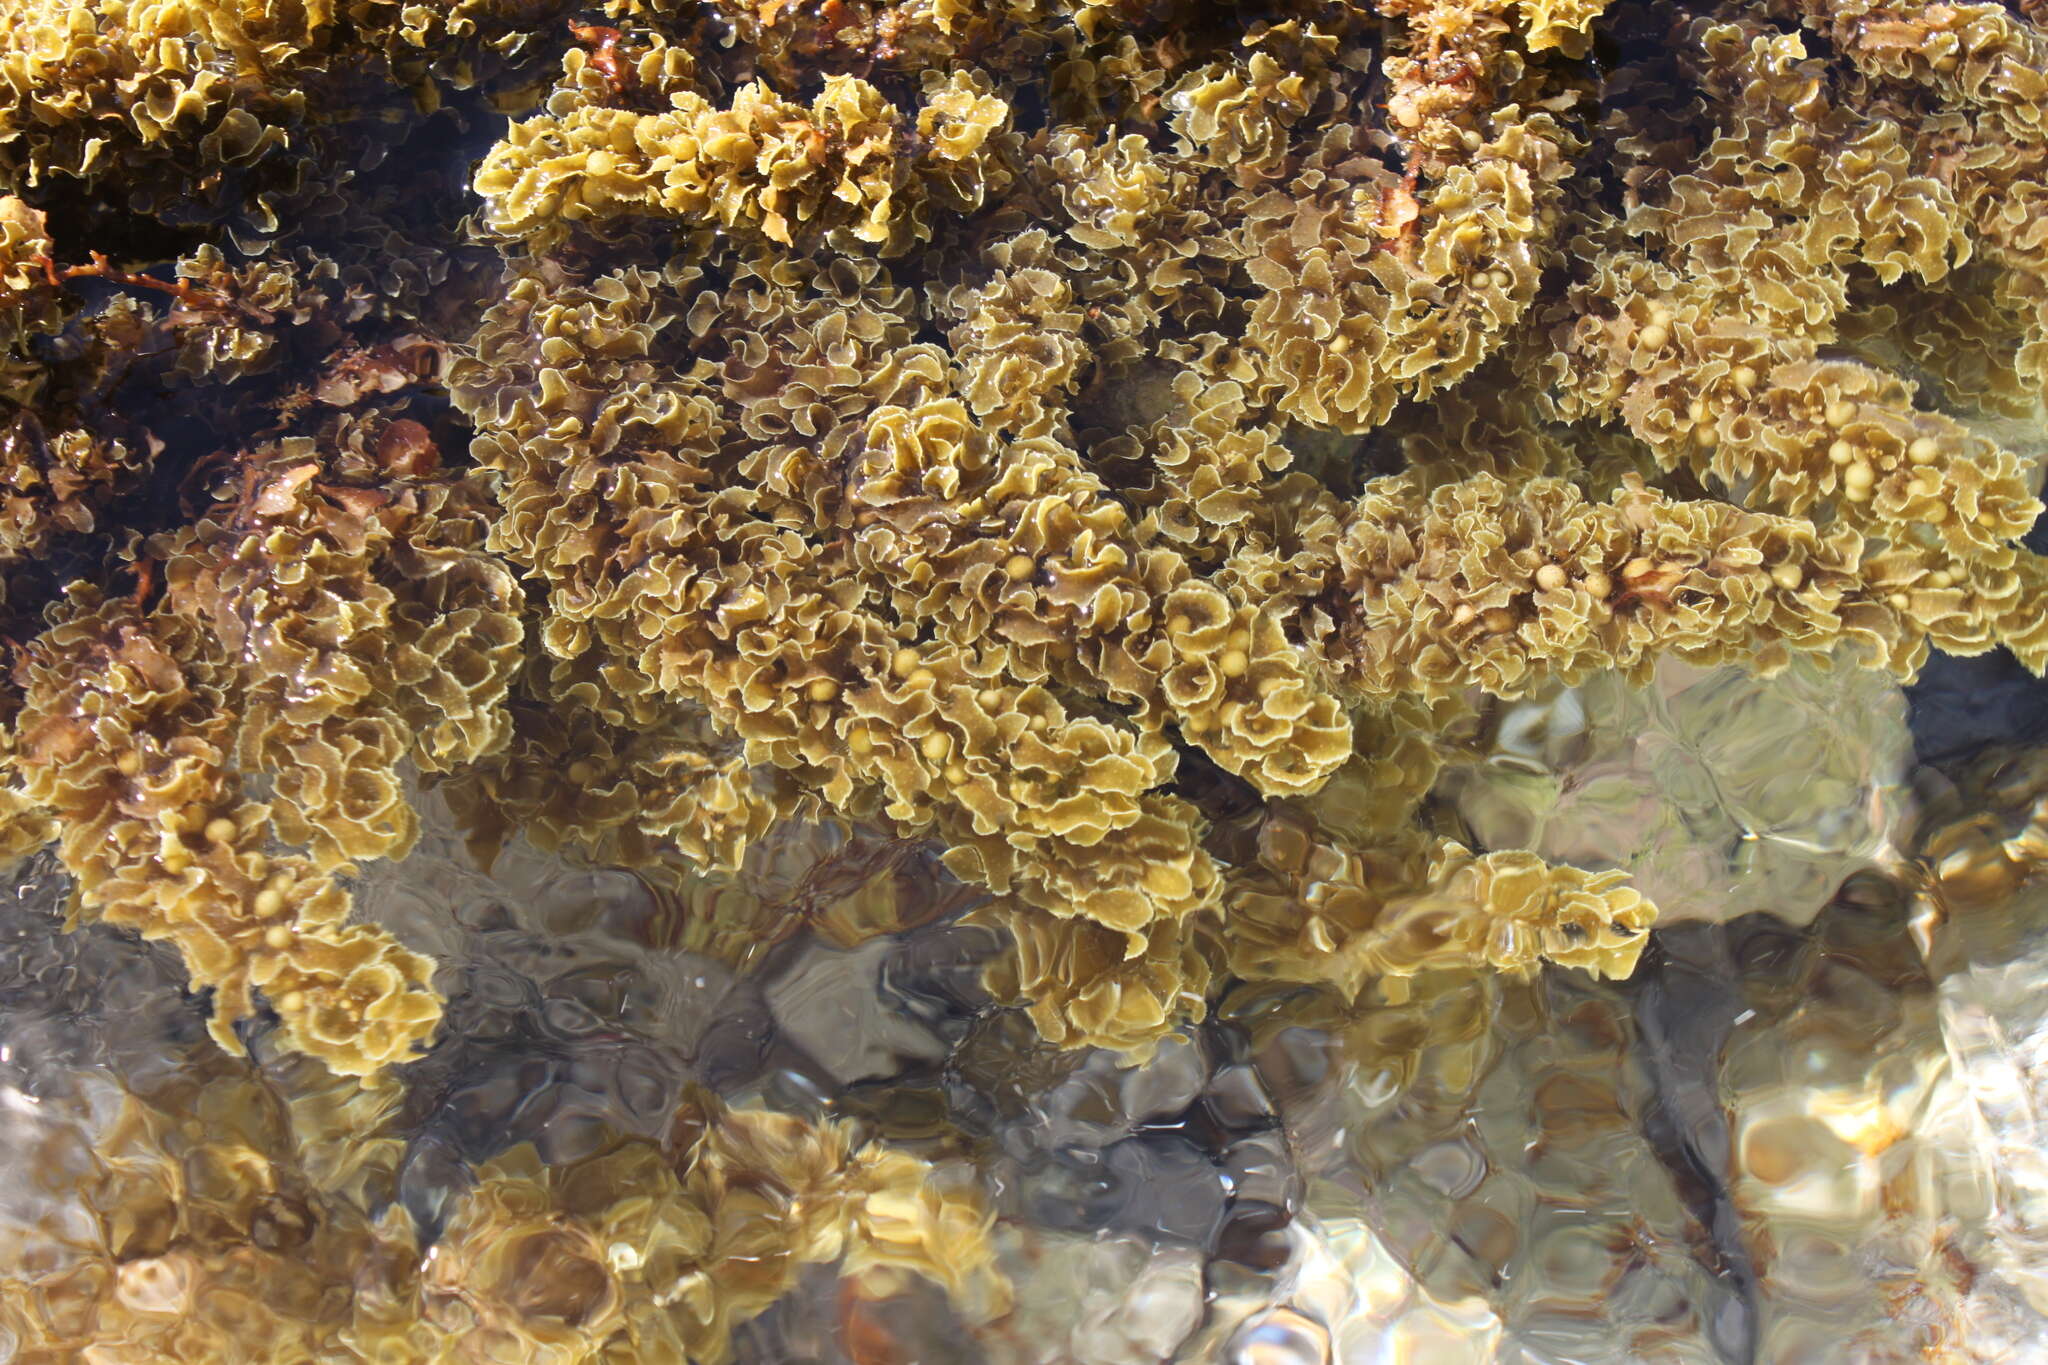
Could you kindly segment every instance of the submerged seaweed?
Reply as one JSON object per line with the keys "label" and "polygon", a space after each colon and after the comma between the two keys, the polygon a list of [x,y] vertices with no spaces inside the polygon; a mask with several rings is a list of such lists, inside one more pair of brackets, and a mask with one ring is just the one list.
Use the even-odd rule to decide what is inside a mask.
{"label": "submerged seaweed", "polygon": [[[1658,910],[1628,879],[1631,851],[1488,844],[1470,773],[1506,716],[1602,679],[1647,683],[1663,661],[1809,679],[1836,665],[1916,679],[1935,651],[2048,669],[2048,559],[2021,542],[2039,517],[2048,345],[2048,35],[2027,5],[1318,0],[1258,10],[1121,0],[766,2],[10,0],[0,4],[0,639],[0,853],[56,848],[76,925],[108,925],[174,946],[220,1047],[325,1077],[308,1093],[383,1097],[434,1042],[448,999],[431,937],[357,914],[362,879],[413,848],[424,800],[453,812],[480,867],[521,846],[633,875],[675,912],[666,944],[743,975],[822,942],[843,953],[942,920],[979,944],[945,986],[961,1012],[1031,1024],[998,1042],[1055,1071],[1091,1046],[1143,1063],[1221,1009],[1374,1047],[1463,1025],[1431,1001],[1562,1011],[1544,964],[1626,979],[1644,956]],[[900,1297],[912,1269],[996,1315],[1005,1291],[980,1195],[927,1179],[948,1153],[691,1091],[664,1132],[614,1133],[564,1162],[495,1152],[453,1210],[429,1272],[388,1191],[307,1237],[295,1351],[438,1360],[465,1334],[552,1359],[714,1359],[812,1263],[842,1262],[860,1304]],[[96,1233],[66,1301],[1,1299],[9,1331],[53,1361],[280,1270],[271,1213],[174,1189],[148,1251]],[[123,1099],[141,1170],[234,1144],[278,1191],[323,1181],[224,1055],[219,1140],[158,1131],[190,1096]],[[386,1099],[338,1098],[333,1123],[374,1149]],[[356,1263],[383,1267],[346,1313],[328,1301]],[[1922,849],[1937,900],[1955,855]],[[2016,896],[2039,852],[2004,853]]]}

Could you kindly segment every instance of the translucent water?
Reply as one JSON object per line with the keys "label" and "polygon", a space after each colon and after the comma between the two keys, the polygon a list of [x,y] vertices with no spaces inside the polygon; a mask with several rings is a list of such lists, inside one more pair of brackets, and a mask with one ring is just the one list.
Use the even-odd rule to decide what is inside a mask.
{"label": "translucent water", "polygon": [[[1988,788],[1910,772],[1903,700],[1864,673],[1795,670],[1771,681],[1670,667],[1645,694],[1606,681],[1499,710],[1490,744],[1440,783],[1435,805],[1482,847],[1528,842],[1555,859],[1628,867],[1673,911],[1629,981],[1439,973],[1368,991],[1345,1011],[1304,1010],[1297,991],[1239,984],[1145,1061],[1051,1047],[979,984],[998,937],[958,918],[974,901],[921,851],[825,830],[785,830],[741,877],[663,893],[628,872],[585,869],[517,840],[484,871],[427,792],[428,835],[403,863],[374,865],[357,888],[360,911],[437,958],[449,1012],[434,1048],[382,1087],[342,1086],[251,1032],[249,1060],[219,1051],[172,955],[102,927],[61,930],[66,883],[46,856],[16,867],[0,920],[0,1244],[8,1293],[56,1312],[96,1272],[138,1321],[183,1313],[220,1266],[181,1255],[199,1208],[242,1209],[237,1170],[283,1170],[253,1226],[402,1216],[428,1264],[490,1164],[521,1148],[565,1170],[627,1136],[659,1141],[700,1087],[741,1106],[846,1118],[982,1190],[1012,1301],[975,1303],[916,1275],[812,1264],[772,1307],[736,1326],[732,1357],[756,1362],[1317,1365],[1321,1362],[1862,1362],[2039,1359],[2048,1342],[2048,887],[2031,858],[2038,761]],[[509,1312],[597,1312],[605,1271],[542,1248]],[[735,952],[705,937],[732,897],[775,910],[789,927]],[[233,1143],[206,1126],[210,1094],[234,1116]]]}

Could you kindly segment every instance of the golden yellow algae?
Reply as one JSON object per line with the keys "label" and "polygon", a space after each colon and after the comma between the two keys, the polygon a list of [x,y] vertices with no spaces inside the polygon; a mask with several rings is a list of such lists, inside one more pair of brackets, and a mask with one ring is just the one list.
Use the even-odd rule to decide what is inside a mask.
{"label": "golden yellow algae", "polygon": [[1929,873],[1920,891],[1935,924],[1951,915],[2005,902],[2048,864],[2048,748],[1993,745],[1955,776],[1955,781],[1931,788],[1925,809],[1918,814],[1909,845]]}
{"label": "golden yellow algae", "polygon": [[[1086,1019],[1043,1017],[1069,1036],[1127,1036],[1170,1018],[1173,925],[1210,922],[1235,870],[1200,803],[1162,793],[1193,754],[1267,798],[1310,800],[1351,759],[1387,783],[1380,820],[1413,809],[1435,768],[1429,725],[1388,724],[1405,698],[1448,699],[1474,685],[1505,695],[1617,665],[1641,676],[1661,654],[1766,667],[1850,642],[1865,660],[1910,676],[1931,648],[2037,652],[2036,561],[2014,543],[2038,512],[2030,466],[1967,416],[1929,410],[1898,374],[1832,353],[1853,267],[1936,290],[1964,258],[1956,195],[1915,130],[1842,81],[1817,92],[1800,39],[1735,20],[1686,32],[1701,104],[1732,111],[1711,148],[1665,150],[1586,123],[1569,69],[1599,11],[1386,4],[1388,45],[1374,53],[1342,15],[1248,25],[1182,64],[1146,49],[1139,6],[1080,16],[1050,77],[1050,126],[1029,139],[1003,80],[927,79],[917,135],[880,150],[868,126],[914,118],[869,97],[852,57],[866,36],[810,35],[836,66],[805,80],[780,52],[773,80],[718,85],[708,67],[640,58],[633,84],[593,83],[574,53],[544,115],[515,124],[477,181],[495,224],[566,275],[518,266],[455,385],[510,514],[494,545],[550,585],[542,648],[650,683],[645,706],[698,708],[777,789],[944,843],[952,870],[1003,894],[1030,960],[1012,974],[1094,1002]],[[1410,911],[1436,891],[1476,910],[1450,956],[1524,965],[1546,954],[1621,969],[1649,914],[1604,880],[1444,850],[1403,875]],[[1614,200],[1590,192],[1583,159],[1602,137],[1674,171]],[[590,268],[588,241],[692,243],[659,267]],[[1326,438],[1379,430],[1399,442],[1394,473]],[[921,203],[943,201],[972,229],[922,248]],[[1049,926],[1063,920],[1127,955],[1057,953]],[[955,142],[976,172],[942,193],[927,159]],[[1355,122],[1374,66],[1391,86],[1383,117]],[[748,160],[707,153],[699,128],[730,130]],[[1418,970],[1389,939],[1372,970]],[[2000,283],[1971,286],[2011,311]]]}
{"label": "golden yellow algae", "polygon": [[[1586,307],[1568,320],[1564,303],[1552,307],[1554,351],[1527,371],[1557,384],[1559,414],[1621,417],[1666,468],[1684,467],[1754,510],[1811,518],[1869,536],[1872,563],[1884,563],[1883,597],[1901,596],[1942,647],[1969,653],[2026,632],[2033,613],[2014,586],[2038,574],[2016,542],[2040,512],[2030,465],[1955,419],[1919,408],[1912,384],[1883,371],[1822,356],[1849,304],[1848,267],[1864,266],[1889,283],[1909,274],[1934,285],[1973,250],[1971,216],[1960,201],[1981,177],[1955,158],[1951,126],[1901,113],[1869,114],[1840,96],[1854,83],[1829,79],[1799,34],[1772,34],[1753,24],[1701,22],[1691,32],[1711,100],[1727,100],[1732,123],[1695,167],[1630,207],[1623,226],[1632,237],[1680,245],[1658,260],[1631,244],[1599,259],[1572,291]],[[1919,595],[1948,579],[1962,586],[1962,600]]]}
{"label": "golden yellow algae", "polygon": [[[105,504],[138,483],[150,463],[148,447],[116,422],[88,422],[73,401],[76,388],[89,389],[97,373],[125,349],[147,345],[153,330],[146,319],[129,308],[114,308],[82,324],[71,319],[76,309],[50,259],[47,215],[17,196],[0,196],[0,563],[13,563],[42,554],[63,534],[101,531]],[[57,346],[72,352],[61,366],[41,363],[39,354]],[[76,339],[67,347],[57,340],[68,328]]]}
{"label": "golden yellow algae", "polygon": [[[1245,208],[1246,276],[1261,292],[1251,310],[1245,350],[1257,369],[1259,389],[1280,415],[1308,425],[1363,432],[1386,420],[1398,398],[1444,388],[1481,362],[1532,297],[1536,280],[1534,244],[1543,230],[1544,188],[1560,174],[1556,131],[1540,119],[1512,125],[1446,176],[1437,211],[1411,243],[1403,239],[1417,220],[1399,185],[1368,184],[1369,196],[1335,178],[1306,198],[1270,192]],[[1333,147],[1328,155],[1351,157],[1351,149]],[[1355,208],[1361,197],[1372,207],[1368,216]]]}
{"label": "golden yellow algae", "polygon": [[0,751],[0,797],[0,858],[12,860],[41,849],[57,837],[58,830],[55,815],[27,793],[12,748],[14,742],[11,729],[6,749]]}
{"label": "golden yellow algae", "polygon": [[267,854],[269,808],[246,798],[231,766],[236,735],[234,671],[217,644],[189,622],[162,612],[145,617],[127,602],[99,602],[81,592],[70,615],[39,640],[24,663],[26,696],[18,725],[24,747],[18,758],[27,795],[60,820],[60,855],[79,882],[79,908],[97,918],[175,943],[197,986],[217,988],[213,1031],[225,1046],[235,1047],[233,1025],[253,1011],[252,989],[264,989],[293,1042],[343,1070],[371,1070],[405,1054],[434,1028],[440,1004],[426,989],[431,964],[372,927],[345,928],[349,896],[312,860]]}
{"label": "golden yellow algae", "polygon": [[839,1262],[849,1276],[879,1266],[917,1272],[998,1311],[1008,1290],[993,1268],[989,1213],[973,1193],[939,1182],[930,1163],[879,1143],[861,1143],[843,1122],[819,1124],[764,1110],[732,1109],[707,1096],[684,1102],[667,1144],[621,1139],[567,1165],[543,1166],[531,1147],[516,1148],[489,1163],[449,1224],[418,1287],[426,1361],[535,1356],[566,1362],[690,1360],[712,1365],[730,1358],[732,1332],[794,1288],[799,1271],[808,1264]]}
{"label": "golden yellow algae", "polygon": [[559,0],[458,0],[426,5],[383,0],[8,0],[0,16],[0,173],[13,191],[69,199],[101,231],[148,219],[187,229],[228,228],[253,240],[300,235],[307,220],[333,211],[322,190],[371,167],[404,124],[436,113],[445,93],[532,83],[531,61],[558,55],[574,7]]}
{"label": "golden yellow algae", "polygon": [[[1417,0],[1198,13],[1156,0],[771,4],[467,0],[451,5],[18,4],[0,59],[14,102],[0,114],[0,608],[16,657],[5,848],[26,849],[57,819],[115,839],[63,845],[88,910],[172,934],[232,1019],[259,988],[301,1045],[358,1070],[400,1056],[432,1026],[425,966],[346,917],[336,877],[415,838],[407,771],[445,793],[484,858],[512,837],[640,874],[681,899],[731,892],[752,849],[794,821],[863,829],[940,861],[1014,944],[990,979],[1057,1040],[1142,1050],[1242,974],[1324,984],[1552,962],[1626,971],[1651,912],[1613,879],[1447,842],[1423,827],[1429,785],[1473,725],[1471,701],[1676,658],[1773,670],[1798,653],[1854,659],[1910,679],[1935,649],[2048,663],[2048,563],[2022,543],[2040,515],[2041,462],[2024,429],[2048,380],[2048,153],[2037,19],[2002,7],[1857,4],[1646,12],[1578,0]],[[70,750],[76,702],[179,756],[160,801]],[[811,921],[736,891],[693,941],[739,963]],[[132,696],[72,674],[91,658],[140,679]]]}
{"label": "golden yellow algae", "polygon": [[1081,303],[1097,375],[1124,375],[1149,357],[1148,337],[1161,350],[1179,350],[1188,344],[1159,336],[1169,318],[1198,325],[1213,321],[1222,299],[1215,286],[1236,248],[1216,232],[1198,169],[1185,159],[1156,153],[1140,135],[1099,135],[1080,125],[1061,125],[1050,136],[1043,154],[1030,160],[1022,171],[1022,194],[1048,203],[1048,232],[1056,225],[1065,239],[1056,258]]}
{"label": "golden yellow algae", "polygon": [[[794,279],[797,305],[767,315],[754,343],[680,382],[656,380],[655,348],[682,345],[717,305],[700,294],[684,319],[661,279],[637,272],[543,303],[537,281],[521,281],[494,315],[460,393],[489,397],[504,430],[477,448],[501,472],[512,517],[498,526],[498,545],[555,581],[555,600],[583,604],[544,627],[545,647],[566,659],[601,644],[670,696],[701,706],[745,741],[748,758],[804,776],[829,803],[943,837],[954,870],[1060,916],[1079,914],[1121,932],[1207,904],[1216,879],[1190,807],[1146,794],[1170,774],[1171,752],[1148,709],[1163,702],[1222,764],[1279,791],[1311,786],[1349,751],[1341,711],[1273,619],[1193,582],[1179,556],[1138,551],[1129,522],[1069,447],[1053,436],[1007,438],[978,428],[933,353],[908,345],[879,373],[803,361],[823,339],[807,321],[818,289],[862,299],[873,323],[831,332],[842,353],[857,354],[900,330],[879,279],[847,268]],[[755,398],[762,373],[801,374],[817,395],[811,447],[775,445],[734,469],[720,451],[732,426],[777,438],[808,395],[778,393],[774,411]],[[614,417],[612,437],[578,416],[614,393],[663,416],[666,444],[623,458],[644,437]],[[1088,678],[1111,699],[1140,708],[1132,720],[1076,713],[1056,691]],[[836,487],[813,473],[846,440]],[[765,300],[736,289],[724,305],[753,312]],[[615,444],[603,462],[582,454],[596,438]],[[710,615],[684,615],[684,602],[725,603]]]}
{"label": "golden yellow algae", "polygon": [[[1239,381],[1208,376],[1192,365],[1173,377],[1173,407],[1146,427],[1132,430],[1130,457],[1149,465],[1150,481],[1127,492],[1147,515],[1146,531],[1174,545],[1191,559],[1205,563],[1249,549],[1273,496],[1272,477],[1288,467],[1293,458],[1278,424],[1256,421],[1250,396]],[[1263,591],[1250,600],[1263,601],[1273,595]]]}
{"label": "golden yellow algae", "polygon": [[1584,56],[1589,49],[1593,24],[1607,7],[1608,0],[1520,0],[1518,7],[1521,19],[1527,30],[1529,47],[1533,51],[1559,49],[1572,56]]}
{"label": "golden yellow algae", "polygon": [[1171,113],[1168,122],[1178,136],[1181,151],[1206,164],[1228,170],[1237,183],[1251,186],[1276,176],[1286,163],[1292,125],[1308,114],[1314,73],[1277,59],[1271,51],[1255,49],[1239,61],[1212,63],[1181,78],[1165,98]]}
{"label": "golden yellow algae", "polygon": [[[130,1091],[100,1075],[78,1073],[52,1101],[18,1158],[31,1181],[64,1181],[65,1217],[38,1219],[0,1282],[0,1322],[17,1360],[35,1365],[143,1360],[195,1365],[227,1359],[356,1359],[356,1330],[408,1277],[407,1259],[418,1255],[402,1216],[372,1220],[359,1205],[334,1197],[301,1158],[300,1141],[320,1139],[236,1061],[187,1048],[173,1077],[155,1076]],[[373,1131],[362,1131],[368,1151],[378,1150]],[[351,1115],[379,1123],[374,1110]]]}
{"label": "golden yellow algae", "polygon": [[[762,4],[749,0],[713,0],[704,7],[749,57],[752,66],[785,90],[826,74],[921,73],[1001,56],[990,49],[1013,45],[1029,50],[1046,46],[1045,27],[1058,16],[1057,9],[1038,0],[900,0],[896,3],[852,0],[838,4]],[[616,16],[638,13],[673,13],[682,8],[673,0],[611,0],[606,8]]]}
{"label": "golden yellow algae", "polygon": [[509,838],[523,832],[539,849],[571,852],[594,865],[630,867],[660,884],[694,884],[704,872],[738,869],[747,849],[783,817],[821,818],[823,812],[771,772],[748,764],[738,741],[714,725],[704,711],[658,706],[612,689],[631,674],[620,668],[594,669],[587,658],[568,665],[556,663],[532,651],[507,703],[512,733],[506,746],[436,783],[467,833],[470,852],[488,869]]}
{"label": "golden yellow algae", "polygon": [[1627,976],[1634,968],[1656,911],[1618,872],[1593,873],[1547,864],[1531,852],[1507,851],[1478,855],[1455,842],[1401,834],[1382,846],[1359,846],[1328,832],[1306,813],[1278,808],[1261,825],[1256,865],[1233,878],[1224,898],[1231,969],[1246,978],[1329,984],[1354,997],[1368,981],[1460,966],[1527,974],[1544,960],[1606,976]]}
{"label": "golden yellow algae", "polygon": [[1727,504],[1671,500],[1632,477],[1605,503],[1592,502],[1565,480],[1541,476],[1514,485],[1486,473],[1426,493],[1407,475],[1370,484],[1341,548],[1349,600],[1336,635],[1357,686],[1370,692],[1442,694],[1473,683],[1498,696],[1518,696],[1551,677],[1574,682],[1596,668],[1616,667],[1642,675],[1662,653],[1714,664],[1740,659],[1761,670],[1782,667],[1794,651],[1828,653],[1847,642],[1867,661],[1911,677],[1934,643],[1954,653],[1976,653],[2003,642],[2036,664],[2040,601],[2029,575],[2037,556],[2006,554],[2003,568],[1934,569],[1951,561],[1925,546],[1871,550],[1863,536],[1841,522],[1820,531],[1804,520],[1745,511]]}
{"label": "golden yellow algae", "polygon": [[[458,91],[479,85],[492,88],[532,79],[524,69],[544,54],[552,54],[565,31],[565,24],[589,8],[561,0],[445,0],[429,5],[400,0],[341,0],[331,7],[354,28],[357,42],[378,53],[389,66],[391,80],[410,87],[425,109],[438,108],[442,98],[430,82]],[[621,0],[613,0],[603,8],[617,10]]]}
{"label": "golden yellow algae", "polygon": [[18,1154],[31,1180],[63,1181],[77,1202],[64,1217],[40,1220],[0,1281],[0,1326],[22,1362],[288,1360],[457,1362],[490,1359],[719,1362],[729,1358],[732,1332],[791,1290],[805,1266],[836,1262],[856,1298],[866,1273],[883,1268],[924,1276],[947,1288],[969,1313],[991,1317],[1007,1308],[1008,1286],[994,1266],[990,1211],[957,1170],[861,1135],[848,1124],[727,1106],[706,1094],[687,1097],[660,1140],[601,1133],[589,1154],[548,1168],[524,1145],[484,1163],[429,1252],[393,1199],[401,1160],[395,1084],[268,1070],[289,1087],[283,1098],[243,1063],[187,1048],[175,1076],[136,1077],[133,1092],[81,1068]]}
{"label": "golden yellow algae", "polygon": [[89,533],[100,528],[106,502],[137,483],[148,462],[146,456],[120,440],[99,436],[79,426],[51,431],[34,413],[23,411],[0,430],[0,560],[17,561],[40,554],[64,532]]}
{"label": "golden yellow algae", "polygon": [[180,0],[118,0],[93,5],[10,4],[0,71],[12,93],[6,130],[10,164],[31,186],[58,175],[91,180],[137,169],[137,154],[155,147],[195,150],[222,167],[251,165],[289,140],[278,125],[304,117],[303,95],[288,85],[274,89],[267,77],[316,43],[325,7],[282,2],[235,7]]}
{"label": "golden yellow algae", "polygon": [[1324,827],[1341,830],[1360,842],[1388,841],[1410,829],[1443,766],[1470,737],[1476,713],[1465,694],[1426,699],[1416,694],[1408,694],[1360,706],[1353,715],[1358,750],[1319,792],[1295,800],[1295,807]]}
{"label": "golden yellow algae", "polygon": [[1085,315],[1048,234],[1039,228],[989,247],[985,258],[996,274],[980,288],[958,290],[946,305],[962,317],[947,339],[962,373],[958,387],[974,415],[984,426],[1020,437],[1052,435],[1089,356],[1081,335]]}
{"label": "golden yellow algae", "polygon": [[990,967],[986,982],[997,997],[1023,1006],[1042,1039],[1063,1047],[1098,1046],[1143,1057],[1174,1025],[1203,1017],[1213,975],[1214,929],[1205,938],[1201,921],[1156,920],[1134,934],[1123,934],[1093,923],[1066,920],[1021,906],[1001,905],[976,915],[1009,931],[1014,947]]}
{"label": "golden yellow algae", "polygon": [[[718,224],[785,246],[816,241],[898,255],[931,234],[930,206],[969,212],[1008,177],[1000,164],[1010,109],[976,73],[927,74],[918,110],[907,116],[863,79],[833,75],[807,107],[789,100],[759,81],[742,87],[722,108],[669,72],[655,91],[670,107],[652,114],[589,101],[574,64],[544,113],[514,124],[478,170],[476,185],[492,229],[513,236],[546,236],[578,222],[639,215]],[[907,158],[903,150],[913,139],[920,152]]]}
{"label": "golden yellow algae", "polygon": [[0,196],[0,298],[5,300],[4,313],[0,313],[0,333],[12,349],[27,335],[54,330],[61,316],[59,291],[44,264],[52,248],[47,229],[47,215],[15,195]]}
{"label": "golden yellow algae", "polygon": [[164,545],[168,604],[181,614],[204,622],[242,674],[238,764],[274,776],[272,816],[281,839],[308,847],[322,868],[408,851],[418,822],[401,794],[394,767],[404,757],[428,773],[470,762],[500,747],[506,737],[501,703],[519,655],[521,590],[501,565],[481,554],[482,512],[474,485],[435,479],[385,484],[324,482],[333,474],[311,442],[288,442],[251,471],[253,490]]}
{"label": "golden yellow algae", "polygon": [[[426,772],[472,761],[505,742],[501,703],[518,655],[520,590],[500,566],[476,554],[481,509],[468,485],[436,478],[375,488],[344,460],[324,461],[310,442],[289,442],[250,468],[237,497],[162,545],[166,596],[152,608],[78,587],[23,660],[19,764],[27,797],[61,820],[60,857],[78,880],[80,909],[177,945],[197,985],[217,988],[213,1033],[227,1046],[261,989],[292,1043],[344,1071],[370,1071],[405,1056],[434,1029],[441,1009],[427,986],[433,965],[372,926],[348,926],[349,896],[333,876],[367,857],[403,856],[418,828],[395,769],[405,759]],[[249,781],[267,778],[268,797],[252,800]]]}
{"label": "golden yellow algae", "polygon": [[[1915,675],[1935,650],[2048,665],[2048,561],[2025,544],[2042,511],[2038,412],[2048,381],[2048,52],[2039,5],[1606,6],[1598,0],[1385,0],[1252,11],[1151,0],[453,1],[0,0],[0,814],[0,855],[56,844],[74,912],[175,947],[221,1041],[184,1091],[121,1101],[100,1150],[37,1153],[91,1178],[76,1247],[0,1280],[0,1320],[24,1362],[214,1359],[227,1339],[266,1359],[721,1361],[743,1326],[832,1264],[849,1314],[918,1274],[977,1317],[1003,1310],[991,1208],[933,1154],[885,1146],[846,1121],[734,1107],[702,1095],[547,1163],[531,1148],[488,1152],[428,1251],[397,1196],[409,1067],[441,1019],[431,960],[352,915],[351,878],[414,843],[419,787],[448,802],[484,864],[515,838],[650,886],[645,946],[720,959],[749,991],[764,960],[845,948],[963,912],[993,1012],[1048,1045],[1144,1055],[1196,1019],[1319,1028],[1404,1082],[1428,1049],[1468,1060],[1539,973],[1632,971],[1656,913],[1623,879],[1459,839],[1430,799],[1440,769],[1486,734],[1486,701],[1673,658],[1771,671],[1800,653]],[[1923,833],[1929,915],[2038,873],[2042,778],[2033,759],[1962,779],[1989,818]]]}
{"label": "golden yellow algae", "polygon": [[1855,355],[1875,367],[1911,372],[1940,395],[1936,407],[1967,419],[2023,418],[2032,413],[2037,395],[2016,370],[2016,355],[2025,337],[2025,319],[1999,297],[1999,272],[1975,261],[1930,285],[1908,277],[1888,286],[1871,279],[1852,280],[1848,309],[1839,322],[1842,343]]}

